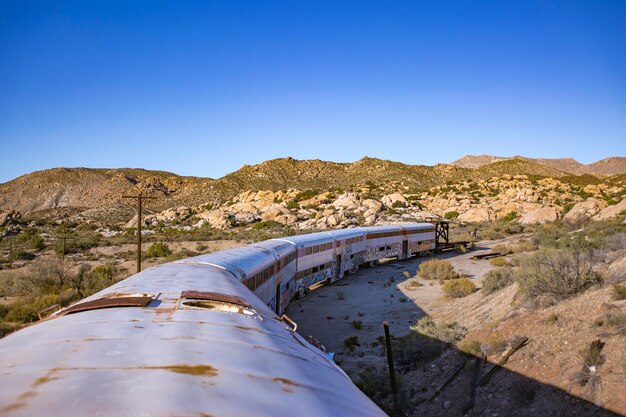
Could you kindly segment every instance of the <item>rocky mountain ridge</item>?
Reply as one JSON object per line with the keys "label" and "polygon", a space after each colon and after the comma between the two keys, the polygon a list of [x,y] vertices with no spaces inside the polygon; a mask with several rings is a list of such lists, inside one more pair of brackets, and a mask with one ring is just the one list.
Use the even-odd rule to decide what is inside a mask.
{"label": "rocky mountain ridge", "polygon": [[455,166],[465,168],[478,168],[492,163],[516,159],[520,159],[535,163],[544,166],[556,169],[570,174],[577,175],[591,174],[592,175],[613,175],[626,174],[626,157],[611,157],[600,160],[590,164],[583,164],[572,158],[528,158],[521,156],[504,157],[489,155],[466,155],[450,163]]}
{"label": "rocky mountain ridge", "polygon": [[291,189],[349,190],[364,185],[373,186],[383,193],[404,192],[417,192],[449,182],[456,182],[467,179],[478,180],[503,175],[520,175],[524,174],[558,178],[567,175],[560,171],[519,159],[496,162],[476,169],[460,168],[453,165],[440,164],[433,166],[409,165],[391,161],[365,157],[353,163],[339,163],[316,160],[297,160],[289,157],[271,160],[252,166],[245,165],[238,170],[219,179],[179,176],[169,172],[122,168],[117,169],[57,168],[30,173],[0,185],[0,211],[16,210],[25,213],[61,207],[99,208],[119,204],[128,205],[128,201],[123,199],[124,195],[141,193],[157,198],[152,203],[153,208],[162,209],[182,205],[195,205],[207,203],[220,204],[231,199],[245,190],[270,190],[275,191]]}

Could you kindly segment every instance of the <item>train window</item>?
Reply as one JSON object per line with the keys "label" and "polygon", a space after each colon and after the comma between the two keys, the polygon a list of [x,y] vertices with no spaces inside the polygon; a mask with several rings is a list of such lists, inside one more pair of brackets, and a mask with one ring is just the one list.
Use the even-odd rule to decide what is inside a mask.
{"label": "train window", "polygon": [[306,248],[305,251],[305,255],[310,255],[312,252],[312,248],[310,247],[308,248]]}
{"label": "train window", "polygon": [[319,245],[317,245],[313,247],[313,253],[318,253],[319,251]]}
{"label": "train window", "polygon": [[385,250],[385,248],[383,247],[379,247],[379,251],[381,252]]}
{"label": "train window", "polygon": [[246,301],[239,297],[231,295],[211,292],[191,291],[183,291],[180,298],[178,308],[211,310],[216,312],[241,314],[246,316],[250,316],[256,319],[262,319],[256,312]]}

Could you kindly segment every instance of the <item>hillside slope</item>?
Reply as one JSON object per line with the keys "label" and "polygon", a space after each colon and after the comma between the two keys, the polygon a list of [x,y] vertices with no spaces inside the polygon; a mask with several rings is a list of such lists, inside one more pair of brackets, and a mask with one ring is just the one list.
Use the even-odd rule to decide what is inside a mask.
{"label": "hillside slope", "polygon": [[452,162],[452,165],[464,168],[478,168],[496,162],[514,159],[521,159],[568,173],[576,175],[590,174],[603,175],[617,175],[626,173],[626,157],[611,157],[603,159],[587,165],[581,163],[572,158],[555,158],[551,159],[545,158],[528,158],[520,156],[507,157],[503,157],[488,155],[466,155]]}
{"label": "hillside slope", "polygon": [[24,213],[61,207],[81,207],[88,208],[105,207],[117,204],[129,205],[130,201],[122,199],[123,195],[142,193],[157,198],[149,204],[154,209],[185,205],[196,205],[208,202],[224,202],[246,190],[331,189],[349,190],[354,187],[363,186],[389,192],[415,192],[450,182],[486,179],[496,176],[525,174],[552,177],[564,177],[564,172],[520,159],[513,159],[497,162],[472,169],[443,164],[432,166],[412,165],[366,157],[353,163],[339,163],[316,160],[296,160],[292,158],[281,158],[242,168],[219,179],[179,176],[169,172],[122,168],[118,169],[58,168],[27,174],[0,185],[0,211],[16,210]]}

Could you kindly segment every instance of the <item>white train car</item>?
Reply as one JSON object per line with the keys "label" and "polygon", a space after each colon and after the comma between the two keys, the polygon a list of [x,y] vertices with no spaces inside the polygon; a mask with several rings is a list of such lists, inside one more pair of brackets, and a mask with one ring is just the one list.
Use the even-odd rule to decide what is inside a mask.
{"label": "white train car", "polygon": [[365,263],[365,232],[360,228],[353,228],[349,229],[333,230],[328,232],[335,240],[335,271],[331,281],[335,281],[342,278],[346,272],[356,272],[361,264]]}
{"label": "white train car", "polygon": [[280,315],[284,310],[296,291],[294,277],[296,273],[296,251],[290,243],[271,240],[247,246],[198,256],[186,259],[184,263],[204,263],[220,267],[231,272],[247,287],[252,291],[274,311]]}
{"label": "white train car", "polygon": [[404,259],[410,256],[407,248],[404,243],[404,230],[400,227],[396,225],[389,225],[385,226],[361,227],[365,234],[365,262],[374,262],[384,258],[393,258]]}
{"label": "white train car", "polygon": [[353,384],[341,369],[294,331],[294,325],[281,320],[231,272],[206,263],[181,261],[149,268],[56,314],[51,318],[5,337],[0,343],[0,415],[8,417],[165,416],[255,416],[259,417],[386,416],[383,412]]}
{"label": "white train car", "polygon": [[297,265],[297,271],[295,275],[295,279],[298,293],[301,294],[308,288],[317,283],[332,279],[334,277],[336,256],[335,253],[336,245],[335,238],[327,232],[319,232],[310,234],[286,237],[274,240],[288,243],[294,246],[296,251]]}
{"label": "white train car", "polygon": [[0,415],[7,416],[173,416],[211,415],[220,416],[385,416],[383,412],[355,386],[340,368],[295,332],[297,325],[280,314],[297,291],[322,281],[340,279],[345,272],[357,269],[360,264],[390,257],[404,258],[425,248],[434,249],[432,225],[405,225],[399,226],[381,226],[317,233],[271,240],[243,247],[190,258],[150,268],[54,314],[49,318],[0,340]]}
{"label": "white train car", "polygon": [[424,253],[434,250],[436,245],[435,230],[435,226],[431,223],[402,223],[397,225],[404,230],[404,234],[407,247],[406,250],[409,255]]}

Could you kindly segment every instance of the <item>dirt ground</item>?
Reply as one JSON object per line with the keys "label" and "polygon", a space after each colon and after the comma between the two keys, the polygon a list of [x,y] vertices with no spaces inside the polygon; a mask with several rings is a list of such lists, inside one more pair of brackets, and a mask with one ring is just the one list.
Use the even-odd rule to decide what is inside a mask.
{"label": "dirt ground", "polygon": [[[404,370],[401,376],[410,387],[411,397],[407,414],[415,416],[483,416],[536,416],[545,415],[566,416],[625,415],[626,408],[626,337],[597,326],[597,318],[611,309],[626,310],[626,301],[612,301],[610,288],[597,289],[549,308],[533,310],[524,306],[516,297],[516,287],[512,286],[488,296],[478,292],[464,298],[453,300],[445,298],[438,282],[419,280],[424,286],[410,287],[420,263],[429,258],[414,258],[406,261],[389,261],[372,268],[366,268],[333,284],[323,286],[311,292],[303,299],[293,301],[285,313],[298,323],[298,331],[305,337],[311,335],[322,343],[351,378],[356,381],[366,365],[387,366],[382,340],[384,319],[389,322],[392,336],[397,337],[410,333],[409,327],[426,314],[436,321],[456,322],[467,330],[466,340],[483,340],[495,334],[510,340],[520,336],[529,337],[529,343],[511,358],[486,386],[477,388],[475,405],[469,411],[465,405],[472,385],[472,361],[466,362],[466,368],[433,401],[425,401],[463,361],[456,348],[449,349],[438,359],[418,369]],[[457,272],[465,274],[479,287],[484,274],[495,267],[487,260],[470,259],[475,255],[488,252],[498,243],[513,243],[523,236],[514,236],[505,239],[479,242],[476,250],[463,254],[451,253],[439,256],[450,261]],[[600,338],[607,343],[603,352],[605,361],[598,371],[599,388],[590,394],[573,381],[581,366],[580,352],[595,338]],[[351,351],[343,342],[350,336],[358,336],[358,345]],[[485,369],[502,358],[498,355],[489,356]],[[360,331],[353,325],[355,319],[362,322]],[[402,274],[408,271],[409,279]]]}

